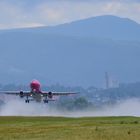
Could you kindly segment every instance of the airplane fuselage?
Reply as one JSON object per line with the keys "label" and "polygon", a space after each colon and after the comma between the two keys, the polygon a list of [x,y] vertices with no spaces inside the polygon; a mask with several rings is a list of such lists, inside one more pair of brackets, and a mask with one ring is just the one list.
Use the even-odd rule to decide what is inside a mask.
{"label": "airplane fuselage", "polygon": [[37,102],[41,102],[42,98],[42,95],[41,92],[42,94],[41,89],[41,85],[39,81],[37,80],[33,80],[30,84],[31,91],[33,99]]}
{"label": "airplane fuselage", "polygon": [[41,93],[41,85],[39,81],[37,80],[33,80],[30,84],[31,92],[36,93]]}

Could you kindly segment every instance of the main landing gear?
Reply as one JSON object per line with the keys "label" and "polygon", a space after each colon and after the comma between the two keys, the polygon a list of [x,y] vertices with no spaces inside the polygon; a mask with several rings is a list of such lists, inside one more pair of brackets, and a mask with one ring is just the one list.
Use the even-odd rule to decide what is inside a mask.
{"label": "main landing gear", "polygon": [[46,95],[43,101],[44,103],[48,103],[48,99],[47,95]]}
{"label": "main landing gear", "polygon": [[25,103],[29,103],[30,101],[28,97],[28,94],[26,97]]}
{"label": "main landing gear", "polygon": [[48,100],[45,99],[44,101],[43,99],[44,103],[48,103]]}
{"label": "main landing gear", "polygon": [[27,99],[26,98],[25,103],[29,103],[30,101],[31,100]]}

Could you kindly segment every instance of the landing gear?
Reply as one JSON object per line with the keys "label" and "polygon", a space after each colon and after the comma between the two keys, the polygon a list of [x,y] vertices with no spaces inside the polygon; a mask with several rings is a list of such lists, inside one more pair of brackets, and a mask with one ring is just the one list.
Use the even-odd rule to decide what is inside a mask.
{"label": "landing gear", "polygon": [[25,103],[29,103],[30,101],[28,98],[28,94],[26,97]]}
{"label": "landing gear", "polygon": [[48,100],[45,99],[44,101],[43,99],[44,103],[48,103]]}
{"label": "landing gear", "polygon": [[43,101],[44,103],[48,103],[48,100],[47,95],[46,95]]}
{"label": "landing gear", "polygon": [[28,98],[27,100],[26,98],[25,103],[29,103],[30,102]]}

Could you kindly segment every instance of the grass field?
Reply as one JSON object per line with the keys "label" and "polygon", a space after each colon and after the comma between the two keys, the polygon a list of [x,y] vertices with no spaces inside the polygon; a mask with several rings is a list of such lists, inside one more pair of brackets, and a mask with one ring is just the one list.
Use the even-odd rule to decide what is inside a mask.
{"label": "grass field", "polygon": [[140,118],[134,117],[100,117],[78,118],[74,118],[52,117],[0,117],[0,140],[139,140],[140,138]]}

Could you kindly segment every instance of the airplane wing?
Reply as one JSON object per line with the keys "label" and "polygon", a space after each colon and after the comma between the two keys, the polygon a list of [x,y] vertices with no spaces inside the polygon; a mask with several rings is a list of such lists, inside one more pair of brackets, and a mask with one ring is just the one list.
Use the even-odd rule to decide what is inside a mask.
{"label": "airplane wing", "polygon": [[75,92],[53,92],[51,93],[55,96],[68,95],[73,95],[78,93]]}
{"label": "airplane wing", "polygon": [[77,92],[43,92],[41,93],[47,95],[52,94],[54,96],[69,95],[73,95],[79,93]]}
{"label": "airplane wing", "polygon": [[[45,92],[33,93],[29,91],[0,91],[0,94],[15,95],[17,95],[21,97],[22,98],[26,97],[26,98],[25,102],[28,103],[29,103],[29,101],[37,100],[35,101],[39,102],[38,101],[40,102],[43,97],[43,99],[44,103],[48,103],[48,101],[56,101],[54,100],[53,100],[53,96],[69,95],[78,94],[75,92]],[[29,99],[28,97],[33,97],[33,99]]]}
{"label": "airplane wing", "polygon": [[32,94],[31,93],[30,91],[23,91],[25,92],[21,91],[0,91],[0,94],[4,94],[15,95],[21,95],[22,93],[23,96],[28,95],[28,96]]}

